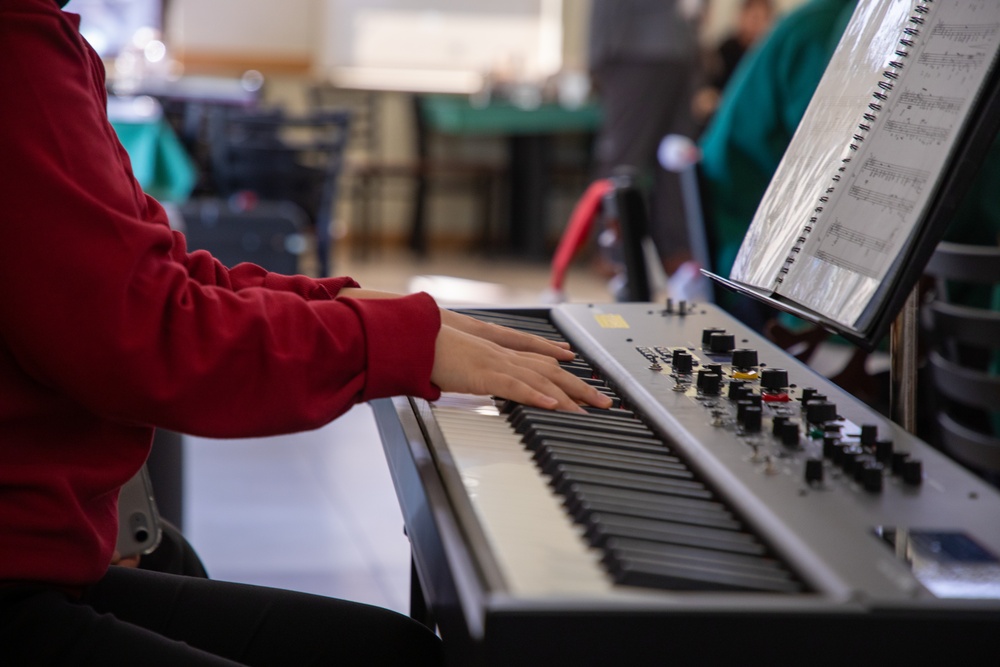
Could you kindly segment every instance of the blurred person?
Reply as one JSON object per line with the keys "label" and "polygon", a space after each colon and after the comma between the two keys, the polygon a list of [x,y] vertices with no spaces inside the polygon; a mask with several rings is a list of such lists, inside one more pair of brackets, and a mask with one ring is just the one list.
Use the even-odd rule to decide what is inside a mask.
{"label": "blurred person", "polygon": [[696,93],[693,101],[694,115],[699,124],[705,126],[717,107],[722,92],[744,56],[771,28],[775,15],[775,10],[772,0],[743,0],[737,16],[735,28],[713,49],[707,53],[703,70],[705,84]]}
{"label": "blurred person", "polygon": [[[855,0],[810,0],[778,21],[770,32],[745,59],[729,82],[714,116],[700,139],[702,154],[700,166],[715,273],[727,277],[759,203],[804,113],[855,6]],[[723,306],[738,309],[735,314],[751,327],[761,329],[772,312],[741,297],[723,294]]]}
{"label": "blurred person", "polygon": [[[810,101],[855,8],[858,0],[810,0],[778,21],[771,32],[746,58],[733,77],[722,98],[718,111],[700,140],[701,155],[700,168],[714,248],[715,273],[727,276],[758,206]],[[995,144],[956,216],[946,238],[959,242],[996,244],[1000,218],[989,184],[1000,182],[1000,152]]]}
{"label": "blurred person", "polygon": [[171,229],[162,206],[143,193],[106,114],[105,70],[101,60],[79,33],[79,16],[61,11],[67,0],[0,0],[0,84],[7,93],[0,109],[0,189],[5,242],[0,265],[0,461],[0,644],[4,664],[185,665],[288,664],[439,665],[442,661],[440,641],[430,629],[389,610],[329,598],[126,567],[110,567],[116,540],[118,492],[147,459],[155,427],[209,437],[255,437],[318,428],[359,402],[398,394],[434,400],[444,391],[492,394],[534,406],[580,411],[580,402],[607,408],[611,401],[557,366],[575,355],[566,347],[440,309],[427,294],[400,296],[362,289],[353,279],[278,275],[246,263],[228,269],[204,251],[188,252],[182,235]]}
{"label": "blurred person", "polygon": [[650,232],[667,274],[671,274],[690,257],[681,187],[677,175],[658,168],[655,156],[661,139],[668,134],[694,135],[695,127],[690,107],[699,71],[698,33],[701,14],[701,0],[592,0],[590,17],[588,64],[595,91],[603,112],[603,120],[597,136],[595,151],[598,178],[609,178],[619,167],[637,169],[643,182],[648,183]]}
{"label": "blurred person", "polygon": [[[857,5],[857,0],[810,0],[781,19],[759,45],[746,56],[722,96],[719,108],[699,142],[703,153],[699,164],[715,273],[727,277],[753,217]],[[992,245],[1000,244],[1000,211],[995,204],[996,184],[1000,183],[1000,139],[994,141],[984,162],[956,212],[944,239],[961,243]],[[720,304],[749,326],[764,332],[784,348],[805,347],[799,358],[806,360],[819,343],[829,338],[826,332],[747,297],[721,290]],[[888,384],[876,382],[866,369],[867,353],[858,347],[833,381],[887,414]],[[969,305],[1000,307],[1000,292],[968,294]]]}

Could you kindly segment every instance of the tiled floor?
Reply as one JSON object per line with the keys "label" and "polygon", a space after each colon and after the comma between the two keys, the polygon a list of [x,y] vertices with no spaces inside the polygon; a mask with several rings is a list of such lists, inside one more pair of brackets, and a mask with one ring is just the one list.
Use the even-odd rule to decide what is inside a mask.
{"label": "tiled floor", "polygon": [[[408,610],[409,553],[399,509],[369,407],[363,404],[321,430],[284,437],[226,441],[185,438],[185,531],[213,578],[275,586],[372,603],[404,612]],[[541,264],[489,260],[472,256],[439,256],[430,261],[416,261],[404,254],[384,253],[363,264],[344,256],[335,267],[337,273],[355,276],[364,286],[399,292],[421,289],[431,292],[442,302],[528,304],[544,300],[549,268]],[[604,281],[581,262],[566,280],[569,301],[610,300]]]}

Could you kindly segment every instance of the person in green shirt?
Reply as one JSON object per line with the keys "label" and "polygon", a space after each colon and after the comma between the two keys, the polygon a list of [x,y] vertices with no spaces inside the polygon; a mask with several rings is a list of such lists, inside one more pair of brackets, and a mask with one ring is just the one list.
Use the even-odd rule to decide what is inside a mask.
{"label": "person in green shirt", "polygon": [[[702,154],[699,167],[706,209],[706,230],[712,249],[713,272],[728,276],[748,227],[855,9],[858,0],[810,0],[779,20],[769,35],[744,57],[723,93],[718,109],[699,141]],[[1000,137],[994,141],[944,237],[949,242],[996,246],[1000,241],[1000,211],[996,194],[1000,180]],[[764,330],[776,313],[762,304],[745,297],[722,292],[718,302],[749,326]],[[966,305],[1000,310],[1000,287],[968,286],[956,297]],[[782,322],[794,329],[803,324],[790,316],[782,316]],[[1000,372],[1000,358],[991,362],[991,372]],[[994,418],[996,432],[1000,433],[1000,415]],[[863,364],[864,354],[857,354],[858,364]]]}
{"label": "person in green shirt", "polygon": [[[707,212],[707,231],[713,251],[713,272],[727,277],[759,203],[811,99],[855,7],[858,0],[810,0],[779,20],[770,34],[744,58],[724,92],[718,110],[700,140],[702,158],[699,166]],[[1000,231],[1000,207],[996,206],[995,185],[1000,183],[1000,141],[994,143],[986,160],[947,233],[946,240],[964,243],[996,245]],[[759,314],[749,313],[738,303],[747,299],[723,296],[722,305],[749,319],[748,326],[760,325]]]}

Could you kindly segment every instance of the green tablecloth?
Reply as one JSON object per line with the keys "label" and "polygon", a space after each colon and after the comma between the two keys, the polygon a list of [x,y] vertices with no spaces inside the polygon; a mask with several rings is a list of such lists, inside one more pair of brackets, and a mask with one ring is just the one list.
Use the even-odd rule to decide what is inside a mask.
{"label": "green tablecloth", "polygon": [[447,134],[487,134],[510,135],[549,134],[565,132],[592,132],[597,130],[601,121],[601,113],[598,105],[592,103],[576,108],[568,108],[555,103],[546,103],[536,108],[526,109],[505,101],[492,101],[484,107],[473,106],[468,96],[454,95],[425,95],[420,98],[421,113],[429,129]]}

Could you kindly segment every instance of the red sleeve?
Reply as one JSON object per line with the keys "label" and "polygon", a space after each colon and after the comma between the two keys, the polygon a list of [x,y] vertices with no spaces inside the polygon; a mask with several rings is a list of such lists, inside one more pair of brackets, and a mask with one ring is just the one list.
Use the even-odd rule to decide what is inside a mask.
{"label": "red sleeve", "polygon": [[101,63],[79,36],[70,20],[49,0],[24,0],[11,9],[9,3],[0,4],[0,87],[5,91],[0,110],[0,197],[5,235],[0,257],[0,354],[9,354],[36,380],[102,416],[210,436],[259,435],[318,427],[358,401],[401,393],[435,398],[438,393],[429,380],[439,322],[439,310],[427,294],[368,302],[332,298],[346,280],[315,281],[304,277],[281,277],[250,266],[227,271],[205,254],[187,253],[167,225],[161,208],[143,195],[132,175],[128,159],[106,117]]}
{"label": "red sleeve", "polygon": [[[292,276],[269,272],[261,267],[250,263],[240,264],[228,269],[205,250],[199,250],[188,254],[184,237],[180,232],[173,231],[174,238],[172,256],[176,261],[183,263],[192,279],[204,284],[213,284],[237,291],[249,287],[264,287],[274,290],[292,292],[308,299],[319,299],[324,300],[334,298],[342,288],[360,286],[353,279],[346,277],[337,277],[316,279],[301,275]],[[152,210],[162,210],[158,203],[147,195],[146,200]],[[166,223],[165,212],[162,216]]]}

